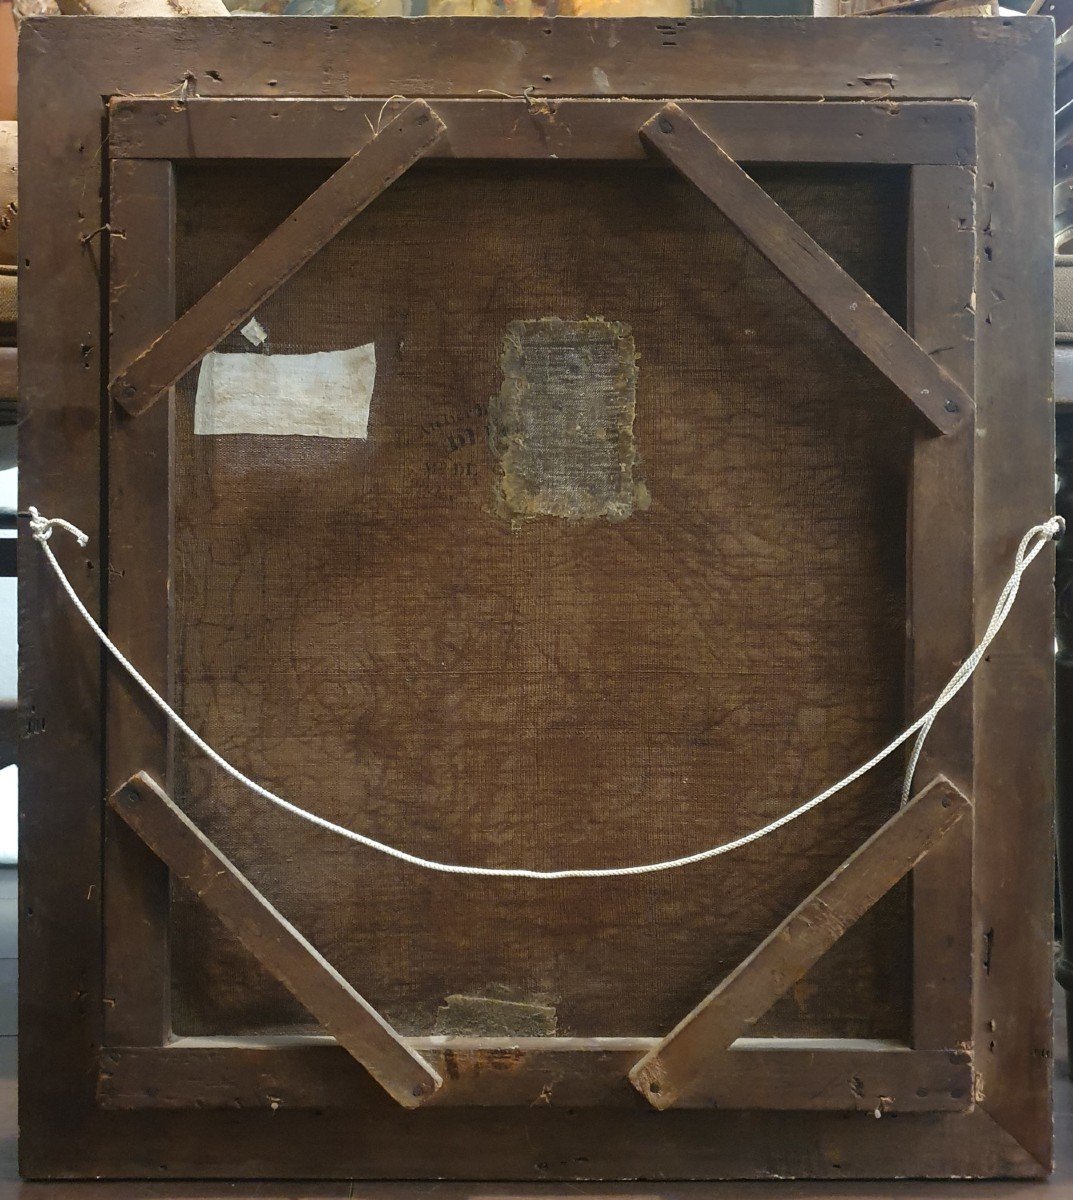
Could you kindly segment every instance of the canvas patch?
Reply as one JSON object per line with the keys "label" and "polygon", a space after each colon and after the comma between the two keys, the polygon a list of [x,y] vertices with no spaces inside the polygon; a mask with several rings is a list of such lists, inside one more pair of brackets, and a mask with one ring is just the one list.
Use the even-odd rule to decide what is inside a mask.
{"label": "canvas patch", "polygon": [[496,508],[501,516],[626,519],[637,508],[647,508],[648,493],[635,476],[639,465],[633,431],[636,399],[637,356],[630,326],[597,318],[567,320],[551,317],[513,322],[508,326],[501,361],[504,383],[489,409],[489,440],[501,472],[496,484]]}
{"label": "canvas patch", "polygon": [[434,1033],[443,1036],[478,1036],[547,1037],[556,1035],[556,1007],[538,1000],[525,1001],[495,997],[455,994],[446,997],[444,1003],[437,1011]]}

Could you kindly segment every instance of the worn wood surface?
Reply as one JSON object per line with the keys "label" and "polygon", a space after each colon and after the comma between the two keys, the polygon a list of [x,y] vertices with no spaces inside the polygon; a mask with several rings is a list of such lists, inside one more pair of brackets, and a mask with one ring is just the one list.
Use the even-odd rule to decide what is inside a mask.
{"label": "worn wood surface", "polygon": [[[1056,774],[1055,825],[1058,900],[1060,908],[1059,951],[1055,965],[1055,978],[1062,990],[1066,1014],[1073,1008],[1073,876],[1073,651],[1073,540],[1065,536],[1057,542],[1055,572],[1056,651],[1055,662],[1055,696]],[[1073,518],[1073,425],[1068,411],[1056,412],[1056,511],[1066,521],[1067,530]],[[1055,1015],[1056,1055],[1061,1056],[1061,1032],[1065,1033],[1067,1057],[1070,1037],[1068,1020],[1063,1031],[1061,1016]]]}
{"label": "worn wood surface", "polygon": [[[233,19],[200,22],[198,37],[209,48],[197,68],[181,66],[190,28],[112,19],[98,36],[126,39],[125,48],[101,64],[101,95],[155,96],[174,82],[176,104],[194,91],[202,97],[466,97],[502,92],[518,97],[529,86],[535,101],[547,97],[765,98],[907,101],[917,99],[970,99],[979,94],[1024,50],[1037,55],[1041,23],[978,21],[949,28],[928,22],[930,39],[908,32],[899,17],[812,28],[812,18],[785,18],[756,27],[716,17],[695,19],[668,33],[662,19],[505,21],[500,18],[441,21],[426,29],[408,19],[381,19],[365,26],[327,18],[292,32],[278,17],[255,38]],[[139,63],[140,30],[160,48],[154,63]],[[108,71],[126,75],[134,87],[104,86]],[[917,37],[910,62],[906,57],[906,37]],[[875,63],[899,63],[902,69],[875,67]],[[763,37],[764,53],[756,52],[758,34]],[[181,89],[187,71],[194,82]],[[45,22],[25,27],[46,30]]]}
{"label": "worn wood surface", "polygon": [[[1052,551],[1040,557],[1042,570],[1005,625],[1001,642],[980,666],[974,689],[974,1038],[978,1047],[978,1089],[991,1115],[1019,1141],[1044,1172],[1051,1167],[1050,1075],[1052,1061],[1053,879],[1039,864],[1052,862],[1054,807],[1054,608]],[[980,97],[980,127],[995,130],[977,169],[976,373],[981,426],[976,440],[974,554],[978,630],[993,608],[1011,557],[1027,525],[1054,512],[1053,323],[1053,242],[1041,232],[1050,217],[1052,146],[1014,131],[1051,127],[1053,62],[1041,46],[1041,54],[1018,56]],[[1041,464],[1026,476],[1024,463]]]}
{"label": "worn wood surface", "polygon": [[700,188],[764,255],[904,393],[936,431],[948,434],[972,413],[972,399],[869,295],[734,162],[717,143],[694,123],[678,106],[671,103],[642,127],[642,138]]}
{"label": "worn wood surface", "polygon": [[[803,154],[809,162],[925,163],[971,165],[975,160],[975,127],[972,104],[956,101],[903,103],[893,108],[880,100],[861,102],[830,103],[820,127],[811,102],[681,101],[682,110],[739,162],[793,162]],[[110,105],[110,150],[115,157],[186,159],[301,158],[315,143],[320,157],[348,157],[358,149],[384,108],[385,100],[263,99],[189,99],[180,107],[169,101],[121,97]],[[447,128],[445,135],[427,152],[427,158],[544,158],[553,153],[558,159],[645,159],[647,153],[636,131],[662,108],[663,101],[563,98],[538,104],[517,99],[454,99],[437,102],[436,112]],[[387,101],[389,114],[405,102]]]}
{"label": "worn wood surface", "polygon": [[[326,1038],[283,1036],[263,1039],[181,1038],[162,1048],[122,1047],[102,1051],[97,1095],[103,1106],[121,1110],[213,1108],[305,1108],[358,1109],[375,1099],[376,1086],[343,1050]],[[764,1039],[739,1039],[725,1068],[710,1080],[716,1107],[739,1110],[868,1112],[883,1115],[967,1110],[972,1107],[972,1057],[964,1050],[917,1052],[891,1042],[839,1039]],[[638,1057],[658,1045],[658,1039],[486,1038],[411,1038],[406,1041],[443,1076],[443,1084],[423,1107],[609,1107],[637,1112],[648,1106],[627,1078]]]}
{"label": "worn wood surface", "polygon": [[440,1086],[442,1080],[416,1052],[410,1050],[383,1019],[293,926],[288,923],[216,848],[148,775],[136,774],[109,797],[111,807],[168,867],[174,879],[192,891],[259,962],[289,989],[337,1040],[401,1106],[413,1109]]}
{"label": "worn wood surface", "polygon": [[[936,438],[918,431],[912,456],[907,537],[907,706],[914,719],[931,706],[957,664],[969,655],[978,635],[975,605],[973,466],[976,437],[968,426],[949,438]],[[960,168],[919,167],[911,174],[909,215],[910,249],[907,326],[923,348],[969,391],[975,387],[975,316],[973,309],[976,248],[978,235],[974,173]],[[972,924],[973,822],[969,818],[960,822],[913,872],[913,1046],[924,1050],[970,1044],[972,1037],[972,973],[974,934]],[[929,735],[917,767],[917,781],[941,774],[971,795],[974,745],[973,710],[974,679],[970,679],[946,708]]]}
{"label": "worn wood surface", "polygon": [[[110,406],[107,442],[109,471],[107,609],[110,634],[158,691],[170,691],[170,489],[172,405],[159,404],[139,422],[117,406]],[[112,932],[105,946],[105,988],[111,1003],[104,1009],[107,1038],[120,1045],[160,1045],[170,1033],[169,898],[167,868],[122,820],[110,813],[105,815],[104,868],[109,883],[104,895],[105,921]],[[163,332],[175,317],[174,239],[175,235],[174,169],[169,161],[116,160],[111,167],[110,221],[124,236],[110,239],[109,345],[113,359],[123,360]],[[104,702],[109,731],[105,786],[111,792],[142,769],[163,780],[167,775],[167,728],[164,716],[118,666],[108,660]],[[146,621],[145,612],[163,613],[163,619]]]}
{"label": "worn wood surface", "polygon": [[[567,1110],[401,1112],[385,1095],[361,1114],[359,1139],[352,1111],[124,1112],[101,1108],[95,1097],[98,1049],[102,1044],[100,801],[102,775],[99,652],[57,593],[38,556],[23,553],[21,657],[26,738],[19,754],[24,813],[21,1136],[24,1171],[35,1176],[323,1176],[527,1178],[803,1175],[845,1178],[892,1175],[1039,1175],[1048,1166],[1048,881],[1038,869],[1049,841],[1047,748],[1034,733],[1048,724],[1050,634],[1048,589],[1028,586],[978,686],[973,792],[983,842],[974,863],[977,1012],[973,1034],[982,1048],[974,1111],[876,1120],[871,1115]],[[100,508],[101,329],[99,231],[107,215],[102,206],[101,96],[178,94],[187,71],[203,96],[475,96],[482,87],[519,95],[528,87],[599,97],[606,77],[614,94],[666,97],[908,100],[957,96],[979,107],[979,234],[989,231],[991,255],[981,261],[974,315],[981,372],[976,397],[984,430],[976,465],[976,612],[985,613],[1004,577],[1027,511],[1036,520],[1049,511],[1046,396],[1050,356],[1045,297],[1024,278],[1048,282],[1049,128],[1047,81],[1054,32],[1043,21],[692,21],[669,41],[654,21],[292,21],[267,18],[255,22],[78,21],[34,23],[22,36],[22,110],[42,117],[23,128],[23,256],[22,502],[70,515],[97,537]],[[91,551],[67,558],[80,591],[95,607],[101,565]]]}
{"label": "worn wood surface", "polygon": [[[19,553],[20,855],[20,1122],[24,1130],[36,1130],[43,1142],[60,1138],[77,1113],[93,1112],[95,1083],[85,1073],[103,1039],[101,860],[102,725],[100,654],[85,637],[85,627],[50,580],[55,578],[22,528]],[[107,567],[100,540],[103,521],[100,484],[102,344],[101,251],[89,235],[104,223],[100,100],[73,69],[63,90],[46,82],[52,64],[24,83],[23,109],[40,117],[20,130],[22,218],[20,222],[20,358],[19,507],[72,513],[91,539],[86,551],[62,554],[72,582],[91,611],[100,618],[101,581]],[[62,847],[62,868],[54,855]]]}
{"label": "worn wood surface", "polygon": [[769,936],[660,1042],[631,1068],[630,1080],[656,1109],[706,1104],[709,1072],[734,1068],[724,1052],[751,1028],[843,936],[849,928],[919,862],[964,815],[969,801],[941,777],[918,793],[771,932]]}
{"label": "worn wood surface", "polygon": [[386,121],[356,153],[224,277],[165,332],[155,338],[115,375],[111,387],[112,396],[133,416],[145,411],[223,338],[242,323],[271,294],[414,163],[438,140],[445,127],[424,102],[417,100]]}

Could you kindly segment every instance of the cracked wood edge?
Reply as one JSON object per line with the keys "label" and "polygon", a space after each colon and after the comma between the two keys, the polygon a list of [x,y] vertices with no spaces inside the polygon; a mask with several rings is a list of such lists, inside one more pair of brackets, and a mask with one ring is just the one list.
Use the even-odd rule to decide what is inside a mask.
{"label": "cracked wood edge", "polygon": [[635,1064],[629,1075],[634,1086],[655,1108],[692,1107],[713,1101],[715,1084],[707,1081],[730,1065],[729,1048],[842,937],[845,932],[927,854],[967,811],[970,802],[945,777],[937,776],[855,851],[655,1047]]}
{"label": "cracked wood edge", "polygon": [[141,771],[109,797],[109,804],[182,883],[193,891],[257,960],[294,995],[352,1057],[403,1107],[416,1108],[441,1087],[442,1078],[277,910],[261,894],[182,811],[155,781]]}
{"label": "cracked wood edge", "polygon": [[212,288],[117,374],[110,386],[111,397],[133,416],[145,411],[349,223],[436,144],[446,126],[424,101],[415,101],[404,108],[319,187]]}
{"label": "cracked wood edge", "polygon": [[846,336],[907,398],[937,433],[952,433],[973,413],[973,402],[966,391],[858,284],[735,161],[676,104],[671,103],[641,126],[640,138],[698,188],[822,315]]}

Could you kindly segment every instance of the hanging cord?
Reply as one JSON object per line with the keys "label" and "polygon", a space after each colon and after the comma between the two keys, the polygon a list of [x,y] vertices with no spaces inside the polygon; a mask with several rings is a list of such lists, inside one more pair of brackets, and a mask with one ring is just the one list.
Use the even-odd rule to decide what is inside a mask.
{"label": "hanging cord", "polygon": [[979,643],[942,690],[934,703],[918,724],[919,732],[911,752],[902,788],[902,805],[909,800],[914,774],[926,740],[937,715],[973,673],[1005,621],[1017,597],[1023,573],[1049,539],[1061,537],[1065,530],[1065,520],[1056,515],[1044,525],[1032,527],[1023,537],[1015,557],[1015,566],[1001,593],[984,634]]}
{"label": "hanging cord", "polygon": [[915,769],[926,739],[938,714],[964,685],[979,664],[1013,607],[1023,574],[1048,541],[1063,534],[1065,521],[1057,516],[1028,530],[1019,544],[1011,576],[1004,587],[985,632],[978,645],[957,670],[929,709],[886,747],[841,780],[774,821],[732,841],[676,859],[624,867],[541,871],[522,868],[495,868],[449,864],[416,856],[334,823],[289,802],[250,779],[220,755],[180,717],[116,647],[79,598],[48,543],[54,528],[62,528],[74,536],[82,548],[88,544],[88,536],[63,518],[43,518],[36,508],[29,508],[30,530],[75,608],[109,652],[181,733],[227,774],[254,793],[294,815],[361,845],[421,868],[448,874],[536,879],[597,878],[637,875],[670,870],[714,858],[759,840],[804,815],[856,781],[917,733],[903,785],[903,803],[908,799]]}

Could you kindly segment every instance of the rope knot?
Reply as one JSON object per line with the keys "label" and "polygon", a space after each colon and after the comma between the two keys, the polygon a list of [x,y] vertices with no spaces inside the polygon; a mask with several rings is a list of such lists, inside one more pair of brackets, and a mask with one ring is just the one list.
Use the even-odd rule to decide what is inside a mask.
{"label": "rope knot", "polygon": [[29,526],[34,540],[43,545],[50,539],[54,528],[58,527],[67,531],[73,535],[81,547],[88,545],[89,537],[77,527],[61,518],[47,518],[40,514],[36,507],[32,506],[29,509]]}

